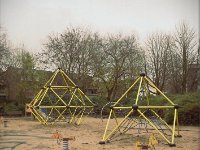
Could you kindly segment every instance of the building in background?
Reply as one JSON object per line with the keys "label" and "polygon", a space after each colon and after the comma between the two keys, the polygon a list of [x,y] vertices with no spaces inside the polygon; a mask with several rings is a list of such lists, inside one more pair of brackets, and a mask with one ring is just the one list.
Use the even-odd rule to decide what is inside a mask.
{"label": "building in background", "polygon": [[[20,104],[24,105],[32,100],[37,92],[42,88],[46,81],[52,76],[53,72],[49,71],[38,70],[34,70],[27,72],[20,68],[16,68],[10,67],[5,71],[1,71],[0,74],[0,107],[2,110],[2,107],[9,103],[14,103],[16,106]],[[80,78],[84,76],[78,76],[74,74],[70,76],[70,77],[88,96],[97,96],[98,94],[98,88],[94,87],[92,84],[93,84],[93,78],[89,76],[85,76],[84,79]],[[63,82],[63,80],[59,76],[57,79],[56,77],[56,82]],[[85,83],[81,83],[81,81],[83,82]]]}
{"label": "building in background", "polygon": [[187,90],[189,92],[194,92],[198,90],[200,90],[200,64],[190,64],[189,70],[188,71]]}

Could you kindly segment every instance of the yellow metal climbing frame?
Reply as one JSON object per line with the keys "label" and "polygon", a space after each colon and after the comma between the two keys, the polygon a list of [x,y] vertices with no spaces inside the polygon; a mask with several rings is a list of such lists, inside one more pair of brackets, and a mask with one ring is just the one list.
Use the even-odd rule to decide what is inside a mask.
{"label": "yellow metal climbing frame", "polygon": [[[138,118],[145,120],[148,124],[150,126],[161,136],[163,140],[171,146],[175,146],[175,140],[174,140],[176,136],[181,136],[179,135],[178,120],[178,111],[179,105],[175,104],[162,92],[156,86],[143,72],[121,97],[110,107],[110,111],[104,133],[102,139],[99,143],[100,144],[104,144],[112,139],[116,134],[120,135],[126,132],[137,123],[138,123]],[[163,119],[162,119],[156,111],[157,109],[173,111],[173,123],[172,127]],[[150,88],[156,90],[157,94],[158,92],[162,97],[165,102],[165,105],[152,105],[154,104],[150,101],[154,100],[152,98],[150,99]],[[172,135],[166,135],[162,132],[160,127],[153,121],[147,113],[148,112],[149,112],[162,124],[167,128],[171,134]],[[134,101],[130,105],[126,106],[121,105],[129,93],[135,91],[135,97]],[[123,117],[119,118],[116,115],[116,113],[122,111],[126,112]],[[125,130],[123,126],[127,123],[127,119],[128,120],[132,122],[128,125],[130,126],[127,125],[127,130],[126,128]],[[111,126],[111,120],[117,120],[112,122],[116,122],[116,125],[115,125],[109,128],[109,126]],[[154,96],[151,95],[151,97],[156,97]],[[135,115],[137,112],[138,116]],[[131,120],[130,118],[135,118]],[[140,98],[143,97],[143,99]]]}
{"label": "yellow metal climbing frame", "polygon": [[36,119],[43,124],[54,124],[55,122],[63,120],[64,121],[68,121],[68,123],[72,123],[78,125],[83,121],[83,117],[85,117],[90,114],[93,110],[94,106],[94,103],[90,100],[88,96],[86,96],[76,84],[67,76],[63,70],[59,68],[54,73],[51,77],[40,90],[36,95],[32,101],[28,104],[28,106],[31,112]]}

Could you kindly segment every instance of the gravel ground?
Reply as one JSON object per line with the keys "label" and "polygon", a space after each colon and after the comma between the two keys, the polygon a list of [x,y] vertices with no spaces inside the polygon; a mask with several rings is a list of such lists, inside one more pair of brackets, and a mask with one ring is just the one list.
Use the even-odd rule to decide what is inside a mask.
{"label": "gravel ground", "polygon": [[[52,138],[53,133],[57,131],[62,134],[63,137],[70,137],[75,136],[75,141],[69,141],[70,150],[120,150],[124,149],[129,150],[135,150],[135,141],[139,140],[144,143],[147,143],[149,135],[154,132],[156,137],[159,142],[156,146],[156,150],[200,150],[200,128],[192,126],[182,126],[180,127],[182,138],[175,138],[176,147],[169,147],[156,132],[155,130],[151,130],[147,133],[144,129],[139,134],[137,129],[131,130],[124,135],[121,135],[114,139],[109,143],[102,145],[98,144],[101,139],[104,132],[106,121],[102,121],[101,119],[88,117],[80,126],[75,126],[70,124],[64,123],[57,123],[53,125],[46,126],[39,124],[39,122],[26,118],[20,117],[22,118],[3,118],[8,121],[7,123],[7,127],[4,127],[2,122],[0,125],[0,150],[47,150],[51,149],[56,150],[62,150],[63,146],[62,141],[57,144],[57,140]],[[113,123],[111,119],[111,124]]]}

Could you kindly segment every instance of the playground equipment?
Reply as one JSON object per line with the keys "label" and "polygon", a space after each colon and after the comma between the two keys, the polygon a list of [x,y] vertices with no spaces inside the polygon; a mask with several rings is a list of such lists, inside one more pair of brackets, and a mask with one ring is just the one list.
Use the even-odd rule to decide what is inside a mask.
{"label": "playground equipment", "polygon": [[69,142],[68,144],[69,140],[75,140],[75,137],[71,137],[69,138],[63,138],[63,150],[69,150]]}
{"label": "playground equipment", "polygon": [[139,141],[136,141],[135,145],[136,145],[135,149],[138,150],[145,150],[143,149],[148,150],[149,147],[151,150],[155,150],[155,145],[159,144],[158,143],[158,142],[155,136],[153,135],[155,134],[151,134],[148,141],[148,144],[145,144],[138,140]]}
{"label": "playground equipment", "polygon": [[60,143],[63,138],[63,135],[62,134],[58,132],[58,130],[56,130],[56,132],[52,135],[52,139],[53,138],[57,140],[57,144],[61,144]]}
{"label": "playground equipment", "polygon": [[52,136],[52,138],[57,139],[57,144],[60,144],[61,141],[63,141],[63,150],[69,150],[69,145],[68,141],[71,140],[75,141],[75,137],[66,137],[68,138],[64,137],[63,136],[63,135],[56,130],[56,134],[55,132]]}
{"label": "playground equipment", "polygon": [[45,84],[30,103],[29,102],[28,107],[31,112],[35,117],[37,120],[43,124],[54,124],[55,122],[63,120],[64,121],[68,121],[68,123],[72,123],[78,125],[82,122],[84,114],[86,116],[90,114],[94,107],[94,104],[79,88],[64,72],[62,69],[58,68],[52,76]]}
{"label": "playground equipment", "polygon": [[[122,134],[124,134],[135,127],[139,124],[141,120],[145,121],[148,125],[150,127],[158,133],[163,139],[165,141],[171,146],[175,146],[175,141],[174,143],[175,136],[180,137],[179,130],[178,125],[179,127],[178,120],[178,111],[179,106],[171,101],[165,94],[161,92],[149,78],[143,73],[142,73],[129,88],[114,104],[110,106],[110,111],[105,129],[102,140],[98,144],[103,144]],[[172,127],[163,119],[161,114],[165,113],[169,111],[173,112],[173,123]],[[151,93],[156,93],[163,97],[161,105],[156,102],[156,96]],[[152,90],[157,90],[154,92]]]}

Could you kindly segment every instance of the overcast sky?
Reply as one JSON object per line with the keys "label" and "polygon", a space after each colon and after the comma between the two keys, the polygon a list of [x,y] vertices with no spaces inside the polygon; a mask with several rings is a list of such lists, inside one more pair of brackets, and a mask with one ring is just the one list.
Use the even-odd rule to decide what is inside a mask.
{"label": "overcast sky", "polygon": [[60,33],[64,31],[66,27],[85,27],[93,31],[99,32],[103,34],[110,33],[117,33],[121,32],[127,34],[136,33],[140,40],[140,41],[144,41],[147,35],[153,32],[161,31],[166,32],[173,31],[178,24],[183,20],[195,29],[196,33],[199,33],[199,0],[0,0],[0,24],[7,32],[9,40],[13,43],[14,46],[18,46],[24,44],[25,48],[33,52],[40,52],[42,48],[42,43],[44,43],[50,33]]}

